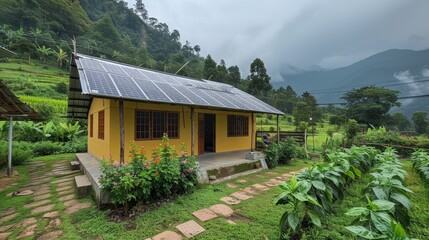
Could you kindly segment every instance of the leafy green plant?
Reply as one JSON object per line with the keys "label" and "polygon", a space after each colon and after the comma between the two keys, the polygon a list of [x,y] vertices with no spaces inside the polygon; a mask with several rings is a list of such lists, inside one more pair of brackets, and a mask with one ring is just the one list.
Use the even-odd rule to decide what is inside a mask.
{"label": "leafy green plant", "polygon": [[274,168],[278,166],[279,156],[279,147],[277,143],[272,142],[269,145],[263,152],[265,156],[265,160],[267,164],[268,168]]}
{"label": "leafy green plant", "polygon": [[427,185],[429,182],[429,155],[426,151],[420,150],[413,152],[411,158],[413,161],[413,166],[419,174],[420,176],[424,181]]}

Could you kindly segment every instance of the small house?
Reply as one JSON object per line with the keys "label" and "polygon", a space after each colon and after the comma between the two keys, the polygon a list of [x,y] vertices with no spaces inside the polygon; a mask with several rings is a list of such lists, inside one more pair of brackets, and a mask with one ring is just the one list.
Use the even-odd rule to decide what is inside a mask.
{"label": "small house", "polygon": [[137,67],[80,54],[74,54],[71,64],[71,68],[68,105],[68,118],[82,118],[88,120],[88,152],[99,159],[112,157],[116,161],[122,160],[129,161],[128,153],[130,144],[135,143],[139,148],[144,146],[149,155],[153,148],[159,146],[163,134],[167,132],[171,143],[179,149],[180,144],[184,143],[189,153],[195,155],[200,155],[210,152],[214,153],[231,152],[241,150],[251,150],[255,148],[256,113],[265,113],[282,115],[282,112],[260,100],[230,85],[213,81],[194,79]]}

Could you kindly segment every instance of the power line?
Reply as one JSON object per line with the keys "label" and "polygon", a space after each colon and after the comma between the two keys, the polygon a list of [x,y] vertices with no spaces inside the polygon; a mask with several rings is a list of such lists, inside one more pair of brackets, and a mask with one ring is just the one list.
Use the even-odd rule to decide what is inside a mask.
{"label": "power line", "polygon": [[[429,97],[429,94],[423,94],[425,95],[420,95],[406,96],[398,97],[398,100],[409,99],[422,98]],[[316,105],[322,106],[335,105],[345,105],[348,103],[344,102],[334,102],[330,103],[317,103]]]}

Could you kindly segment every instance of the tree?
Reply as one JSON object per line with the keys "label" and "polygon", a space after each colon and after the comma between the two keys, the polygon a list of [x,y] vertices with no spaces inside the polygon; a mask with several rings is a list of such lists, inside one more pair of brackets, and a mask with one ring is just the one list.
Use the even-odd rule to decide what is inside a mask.
{"label": "tree", "polygon": [[58,47],[58,52],[55,53],[57,57],[58,67],[61,68],[63,67],[63,63],[66,62],[68,62],[68,56],[67,52],[66,52],[61,48]]}
{"label": "tree", "polygon": [[199,55],[200,50],[201,52],[201,47],[199,45],[195,45],[193,48],[194,50],[197,54],[198,57]]}
{"label": "tree", "polygon": [[216,63],[210,55],[211,54],[209,54],[204,61],[203,74],[203,78],[208,80],[216,76],[217,70],[217,65]]}
{"label": "tree", "polygon": [[272,89],[272,85],[270,83],[271,78],[270,77],[267,73],[264,63],[261,59],[257,58],[251,63],[250,70],[250,76],[248,76],[248,80],[250,80],[248,87],[248,92],[256,96],[260,96],[261,95],[266,96],[268,92]]}
{"label": "tree", "polygon": [[389,121],[389,125],[396,130],[403,131],[409,128],[411,124],[410,123],[410,122],[404,114],[398,112],[396,113],[395,113],[391,116]]}
{"label": "tree", "polygon": [[228,83],[236,87],[240,84],[241,78],[241,76],[239,68],[236,64],[235,66],[232,66],[227,69],[228,71],[227,83]]}
{"label": "tree", "polygon": [[36,49],[39,54],[39,57],[43,65],[44,63],[45,65],[48,56],[52,54],[53,53],[55,52],[50,48],[47,48],[44,46],[41,47],[37,47],[37,49]]}
{"label": "tree", "polygon": [[399,107],[398,97],[400,92],[384,88],[377,87],[373,86],[366,86],[361,88],[352,90],[343,95],[342,99],[346,100],[347,104],[347,111],[346,111],[348,119],[355,119],[360,123],[367,124],[371,124],[377,127],[383,125],[387,118],[387,114],[392,107],[397,106]]}
{"label": "tree", "polygon": [[[317,106],[317,102],[316,98],[309,93],[308,92],[304,92],[298,99],[298,101],[295,108],[293,112],[293,115],[295,119],[295,125],[297,125],[301,122],[309,122],[310,126],[315,126],[317,122],[319,122],[322,116],[321,111]],[[310,120],[311,117],[311,122]]]}
{"label": "tree", "polygon": [[227,82],[228,74],[228,70],[227,70],[225,61],[222,58],[219,65],[217,65],[216,70],[216,75],[214,76],[214,80],[220,82]]}
{"label": "tree", "polygon": [[427,116],[427,112],[415,112],[412,117],[413,123],[414,123],[416,132],[420,134],[424,134],[428,132],[429,120],[428,122]]}

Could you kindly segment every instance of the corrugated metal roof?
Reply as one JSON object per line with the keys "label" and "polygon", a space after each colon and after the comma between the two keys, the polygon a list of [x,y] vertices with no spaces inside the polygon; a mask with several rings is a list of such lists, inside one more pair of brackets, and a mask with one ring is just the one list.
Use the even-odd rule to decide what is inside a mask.
{"label": "corrugated metal roof", "polygon": [[12,57],[13,56],[17,54],[1,46],[0,47],[0,58]]}
{"label": "corrugated metal roof", "polygon": [[73,57],[71,66],[68,117],[75,118],[87,118],[87,113],[93,97],[120,99],[149,102],[175,104],[220,109],[262,113],[279,114],[283,114],[282,112],[251,95],[240,90],[228,84],[221,83],[207,80],[199,80],[141,68],[107,60],[79,54]]}
{"label": "corrugated metal roof", "polygon": [[42,120],[35,110],[30,107],[26,104],[20,101],[9,89],[1,80],[0,82],[0,120],[9,120],[9,116],[14,116],[14,119],[19,120]]}

